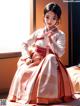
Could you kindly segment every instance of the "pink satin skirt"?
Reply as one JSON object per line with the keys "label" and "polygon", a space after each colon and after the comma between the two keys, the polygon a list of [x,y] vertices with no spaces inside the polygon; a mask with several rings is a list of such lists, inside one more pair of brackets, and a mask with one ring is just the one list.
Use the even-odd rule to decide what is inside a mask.
{"label": "pink satin skirt", "polygon": [[[9,92],[9,94],[7,100],[12,101],[19,102],[27,104],[27,103],[34,104],[42,104],[59,103],[64,101],[68,101],[72,100],[73,91],[73,87],[71,81],[71,80],[66,70],[62,64],[56,56],[57,55],[53,54],[49,53],[44,57],[36,64],[36,62],[31,63],[30,65],[26,65],[26,64],[24,61],[18,68],[13,79]],[[19,60],[20,62],[22,61],[20,60]]]}

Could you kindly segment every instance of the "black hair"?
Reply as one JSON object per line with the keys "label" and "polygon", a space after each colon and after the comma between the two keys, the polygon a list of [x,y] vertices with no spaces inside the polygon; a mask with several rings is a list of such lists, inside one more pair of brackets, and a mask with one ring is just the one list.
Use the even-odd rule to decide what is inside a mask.
{"label": "black hair", "polygon": [[60,6],[58,4],[52,2],[48,4],[47,4],[44,9],[44,17],[46,13],[50,11],[54,12],[57,16],[58,18],[59,19],[60,19],[62,11],[61,10]]}

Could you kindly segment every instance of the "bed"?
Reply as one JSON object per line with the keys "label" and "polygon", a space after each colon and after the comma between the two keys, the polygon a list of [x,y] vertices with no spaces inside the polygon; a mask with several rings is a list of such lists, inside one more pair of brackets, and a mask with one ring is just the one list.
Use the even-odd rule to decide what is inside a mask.
{"label": "bed", "polygon": [[79,98],[80,98],[80,67],[78,66],[72,66],[68,68],[67,69],[68,73],[71,79],[71,80],[73,87],[74,93],[75,91],[74,97]]}

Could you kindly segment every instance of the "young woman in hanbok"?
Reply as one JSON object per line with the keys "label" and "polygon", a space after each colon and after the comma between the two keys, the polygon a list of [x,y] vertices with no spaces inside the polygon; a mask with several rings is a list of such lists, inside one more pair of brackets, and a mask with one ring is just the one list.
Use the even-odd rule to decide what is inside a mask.
{"label": "young woman in hanbok", "polygon": [[61,62],[60,63],[59,57],[60,57],[64,54],[65,44],[65,36],[64,32],[58,29],[58,27],[59,21],[61,17],[61,8],[56,4],[52,2],[48,4],[47,4],[44,9],[44,19],[45,27],[37,30],[31,35],[27,39],[22,45],[22,55],[19,60],[18,63],[18,67],[12,82],[7,100],[13,102],[17,102],[27,104],[42,104],[59,103],[64,101],[68,101],[72,99],[73,91],[73,90],[70,78],[66,70]]}

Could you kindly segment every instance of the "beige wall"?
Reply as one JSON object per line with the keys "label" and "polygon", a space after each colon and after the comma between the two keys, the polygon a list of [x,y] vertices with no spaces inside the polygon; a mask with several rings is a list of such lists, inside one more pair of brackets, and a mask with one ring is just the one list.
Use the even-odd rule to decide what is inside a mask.
{"label": "beige wall", "polygon": [[68,65],[68,7],[67,3],[63,3],[62,0],[36,0],[36,29],[37,29],[44,26],[43,17],[43,9],[45,8],[43,8],[47,3],[55,1],[55,2],[59,4],[62,10],[62,16],[60,24],[60,27],[59,25],[60,29],[64,31],[66,35],[66,47],[64,56],[61,58],[61,62],[62,61],[64,65]]}
{"label": "beige wall", "polygon": [[[0,93],[8,92],[9,89],[11,84],[12,80],[17,68],[17,64],[19,57],[14,57],[14,59],[12,55],[12,58],[10,58],[0,59]],[[30,0],[30,21],[31,19],[30,24],[30,32],[33,32],[33,0]],[[1,54],[0,56],[1,58],[5,56],[6,58],[6,53],[5,55],[1,57]]]}
{"label": "beige wall", "polygon": [[33,33],[34,30],[33,25],[34,27],[33,23],[34,25],[33,18],[33,4],[34,0],[30,0],[30,34]]}
{"label": "beige wall", "polygon": [[16,58],[10,58],[4,59],[0,59],[0,93],[7,92],[9,90],[12,79],[16,70],[17,66],[18,57]]}

